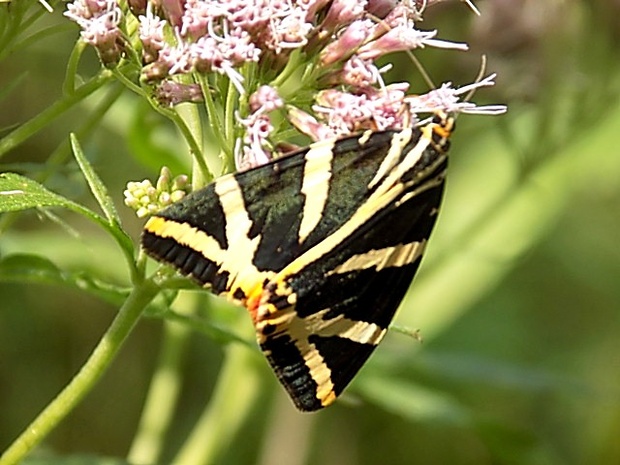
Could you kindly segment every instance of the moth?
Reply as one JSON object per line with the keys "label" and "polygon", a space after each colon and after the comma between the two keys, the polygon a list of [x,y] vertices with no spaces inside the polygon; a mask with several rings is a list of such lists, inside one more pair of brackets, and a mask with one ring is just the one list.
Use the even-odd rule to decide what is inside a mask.
{"label": "moth", "polygon": [[401,130],[370,131],[334,140],[321,141],[253,169],[224,176],[151,217],[145,225],[141,241],[146,253],[157,260],[170,265],[202,286],[247,308],[255,326],[258,344],[297,408],[303,411],[314,411],[331,404],[350,382],[382,339],[419,266],[421,258],[437,217],[445,181],[450,134],[454,128],[454,117],[438,112],[429,123]]}

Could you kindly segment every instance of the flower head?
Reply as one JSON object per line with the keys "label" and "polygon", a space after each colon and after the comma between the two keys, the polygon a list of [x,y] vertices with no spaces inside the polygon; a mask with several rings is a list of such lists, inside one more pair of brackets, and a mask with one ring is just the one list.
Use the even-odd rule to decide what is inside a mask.
{"label": "flower head", "polygon": [[138,16],[139,23],[139,37],[143,46],[143,60],[145,64],[151,63],[157,59],[160,51],[165,47],[164,29],[166,25],[166,21],[154,14],[150,3],[144,15]]}
{"label": "flower head", "polygon": [[118,26],[122,18],[122,11],[115,0],[77,0],[71,4],[68,4],[65,15],[79,24],[82,29],[81,36],[85,42],[95,47],[104,66],[115,66],[119,61],[123,52],[123,45],[122,33]]}
{"label": "flower head", "polygon": [[453,88],[450,83],[444,83],[440,88],[432,90],[425,94],[416,96],[411,96],[406,99],[411,112],[415,113],[420,112],[431,112],[439,108],[447,112],[477,114],[500,114],[506,112],[506,106],[502,105],[496,105],[478,106],[471,102],[460,100],[460,96],[482,87],[493,86],[496,75],[492,74],[476,82],[459,88]]}
{"label": "flower head", "polygon": [[[75,0],[68,4],[65,15],[80,25],[82,38],[96,48],[105,66],[115,66],[125,60],[134,65],[117,68],[131,70],[130,78],[163,107],[171,107],[186,102],[204,105],[212,127],[225,133],[218,136],[224,154],[234,159],[237,169],[246,169],[270,161],[295,131],[316,140],[344,136],[360,130],[398,129],[419,122],[418,113],[438,111],[492,113],[506,111],[502,106],[479,107],[461,99],[470,91],[493,83],[493,75],[473,84],[455,88],[448,83],[426,93],[409,94],[409,82],[385,83],[384,76],[390,65],[379,67],[375,61],[392,53],[430,47],[466,51],[467,45],[443,40],[436,30],[421,30],[417,26],[426,8],[440,0],[179,0],[128,0],[119,6],[120,0]],[[141,205],[153,205],[149,186],[139,184],[136,197],[145,200]],[[137,22],[123,16],[123,10],[137,15]]]}
{"label": "flower head", "polygon": [[150,180],[145,180],[138,182],[129,182],[124,193],[126,205],[136,211],[136,215],[141,218],[151,215],[179,200],[185,196],[189,191],[191,186],[188,183],[188,178],[184,175],[180,175],[173,178],[171,172],[167,167],[163,167],[155,187]]}

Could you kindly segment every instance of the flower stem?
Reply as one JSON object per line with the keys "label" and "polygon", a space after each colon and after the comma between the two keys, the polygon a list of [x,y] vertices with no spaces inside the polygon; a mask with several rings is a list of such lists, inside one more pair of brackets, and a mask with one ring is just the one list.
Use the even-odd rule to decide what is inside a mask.
{"label": "flower stem", "polygon": [[154,105],[156,111],[173,121],[185,139],[188,145],[194,162],[200,171],[205,184],[209,182],[213,179],[213,175],[207,166],[201,146],[202,146],[202,139],[198,140],[193,133],[196,128],[195,124],[189,125],[178,111],[169,109]]}
{"label": "flower stem", "polygon": [[69,383],[9,447],[0,458],[0,465],[12,465],[18,463],[60,423],[78,404],[86,394],[90,392],[99,379],[109,366],[145,307],[155,296],[160,289],[150,280],[144,280],[135,286],[110,326],[81,369]]}
{"label": "flower stem", "polygon": [[226,155],[225,164],[225,172],[232,172],[235,168],[234,157],[235,135],[235,124],[237,117],[238,108],[237,107],[240,97],[238,92],[232,81],[229,81],[228,90],[227,90],[225,106],[224,135],[226,142],[226,144],[222,147]]}
{"label": "flower stem", "polygon": [[1,139],[0,140],[0,158],[32,136],[55,119],[98,89],[113,78],[112,73],[105,70],[75,90],[75,92],[65,96],[37,115]]}

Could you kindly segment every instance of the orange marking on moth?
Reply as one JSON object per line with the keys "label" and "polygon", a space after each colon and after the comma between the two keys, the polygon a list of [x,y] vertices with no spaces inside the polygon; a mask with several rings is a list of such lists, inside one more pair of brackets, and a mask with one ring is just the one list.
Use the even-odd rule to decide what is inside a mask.
{"label": "orange marking on moth", "polygon": [[256,285],[251,291],[248,295],[244,303],[245,306],[249,312],[251,317],[254,324],[256,324],[258,320],[258,310],[260,306],[263,289],[263,285]]}

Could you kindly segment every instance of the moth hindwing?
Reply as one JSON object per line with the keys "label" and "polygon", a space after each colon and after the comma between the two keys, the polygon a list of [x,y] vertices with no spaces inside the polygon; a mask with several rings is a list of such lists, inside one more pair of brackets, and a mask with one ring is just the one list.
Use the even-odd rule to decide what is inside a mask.
{"label": "moth hindwing", "polygon": [[254,169],[222,177],[150,218],[142,234],[142,246],[149,255],[172,266],[214,292],[246,306],[253,320],[261,349],[297,407],[304,411],[313,411],[329,405],[346,387],[383,337],[419,265],[426,243],[434,225],[442,195],[447,164],[448,139],[453,128],[453,118],[439,114],[425,126],[397,131],[379,131],[318,143]]}

